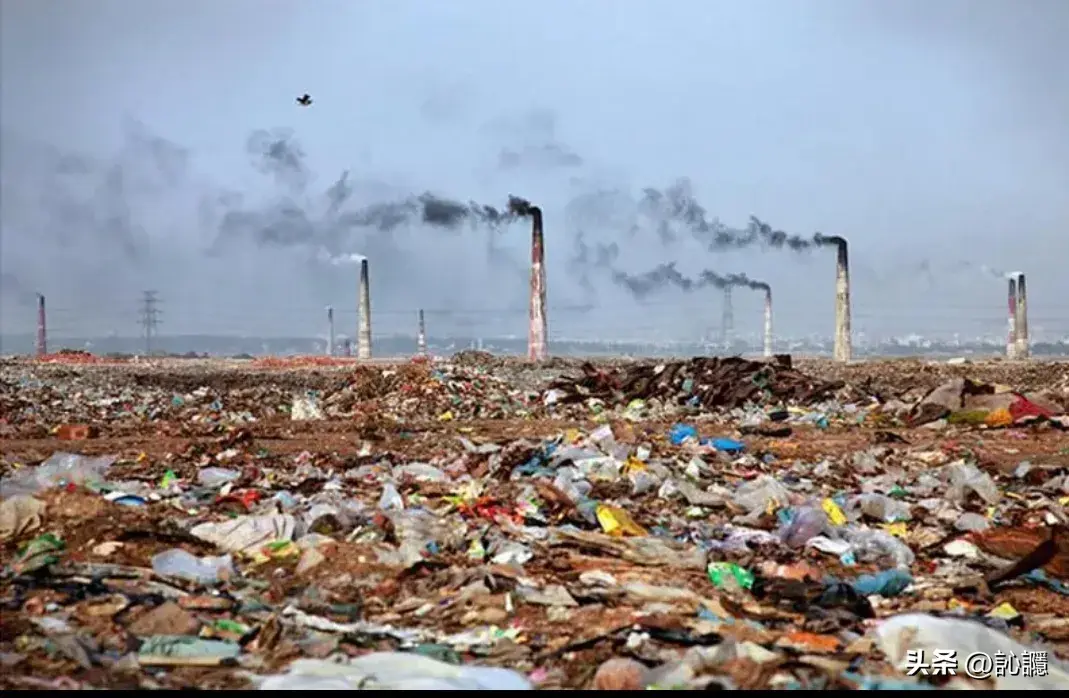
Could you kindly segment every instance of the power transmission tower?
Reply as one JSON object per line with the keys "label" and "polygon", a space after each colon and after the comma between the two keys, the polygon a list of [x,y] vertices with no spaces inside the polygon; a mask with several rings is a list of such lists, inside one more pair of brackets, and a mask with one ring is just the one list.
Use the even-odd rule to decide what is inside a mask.
{"label": "power transmission tower", "polygon": [[143,292],[140,323],[143,327],[143,333],[145,344],[145,355],[150,356],[152,352],[153,339],[157,336],[157,328],[160,323],[159,318],[161,313],[157,306],[159,302],[156,291],[149,290]]}

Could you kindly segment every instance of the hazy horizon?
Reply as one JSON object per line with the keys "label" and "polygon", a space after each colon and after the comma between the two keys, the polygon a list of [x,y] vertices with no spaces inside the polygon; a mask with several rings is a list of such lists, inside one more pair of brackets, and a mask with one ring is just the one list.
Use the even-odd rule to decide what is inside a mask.
{"label": "hazy horizon", "polygon": [[[854,331],[881,336],[998,336],[1006,322],[1004,270],[1028,273],[1031,338],[1052,341],[1069,335],[1069,279],[1059,261],[1068,258],[1069,118],[1069,5],[1056,0],[854,3],[843,0],[652,5],[629,0],[501,6],[484,0],[462,3],[233,0],[227,3],[113,0],[62,6],[55,0],[4,0],[0,19],[0,334],[32,332],[35,292],[46,294],[54,336],[136,335],[141,291],[159,291],[163,334],[319,334],[326,304],[354,325],[356,266],[330,262],[331,255],[368,255],[377,329],[389,334],[413,325],[416,308],[441,311],[434,323],[445,331],[525,334],[529,225],[524,221],[492,223],[485,209],[453,209],[443,199],[504,209],[509,194],[527,198],[545,210],[550,332],[556,336],[708,336],[721,322],[722,293],[710,287],[687,293],[663,274],[660,288],[640,297],[621,280],[671,263],[688,280],[708,270],[771,284],[779,336],[830,336],[834,255],[825,248],[799,252],[748,241],[750,216],[806,241],[818,232],[851,241]],[[741,287],[733,293],[735,332],[759,332],[762,296]],[[294,99],[307,91],[315,103],[301,108]]]}

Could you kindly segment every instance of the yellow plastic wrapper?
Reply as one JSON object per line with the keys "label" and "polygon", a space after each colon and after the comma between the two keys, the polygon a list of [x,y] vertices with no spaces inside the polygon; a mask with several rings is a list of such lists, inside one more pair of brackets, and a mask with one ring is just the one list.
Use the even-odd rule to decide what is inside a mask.
{"label": "yellow plastic wrapper", "polygon": [[908,530],[906,523],[902,522],[896,522],[894,523],[886,524],[881,527],[891,535],[896,537],[903,538],[907,536]]}
{"label": "yellow plastic wrapper", "polygon": [[623,466],[622,471],[624,474],[628,474],[647,470],[647,465],[645,463],[634,456],[630,456]]}
{"label": "yellow plastic wrapper", "polygon": [[848,521],[844,513],[836,502],[829,498],[825,498],[822,502],[822,508],[828,517],[830,523],[836,526],[843,525]]}
{"label": "yellow plastic wrapper", "polygon": [[300,557],[301,551],[299,547],[292,541],[274,541],[263,546],[251,556],[254,564],[263,564],[271,560],[277,560]]}
{"label": "yellow plastic wrapper", "polygon": [[1000,408],[992,411],[985,417],[984,422],[988,427],[1006,427],[1013,424],[1013,418],[1008,409]]}
{"label": "yellow plastic wrapper", "polygon": [[596,509],[596,516],[605,533],[612,536],[644,536],[648,535],[647,531],[633,521],[628,513],[621,508],[603,504],[599,504]]}
{"label": "yellow plastic wrapper", "polygon": [[996,618],[1007,621],[1017,618],[1020,614],[1010,603],[1004,602],[990,611],[988,614],[989,617]]}

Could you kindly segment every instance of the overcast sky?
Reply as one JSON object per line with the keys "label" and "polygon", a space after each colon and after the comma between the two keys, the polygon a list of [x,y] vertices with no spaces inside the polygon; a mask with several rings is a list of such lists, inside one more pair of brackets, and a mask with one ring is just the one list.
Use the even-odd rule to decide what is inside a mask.
{"label": "overcast sky", "polygon": [[[1004,323],[1005,284],[982,267],[1028,272],[1033,331],[1069,332],[1069,4],[1063,0],[818,1],[606,0],[519,2],[172,0],[3,0],[0,45],[2,332],[32,331],[32,293],[47,294],[56,331],[133,334],[140,291],[155,288],[163,299],[163,332],[321,333],[325,304],[338,306],[342,332],[354,323],[356,267],[324,263],[318,248],[369,255],[379,330],[414,330],[416,308],[455,309],[453,317],[428,312],[429,330],[472,322],[480,332],[524,332],[529,228],[522,220],[495,232],[480,224],[451,230],[412,219],[385,232],[374,225],[332,228],[328,190],[347,169],[349,196],[335,208],[357,213],[423,193],[501,207],[513,193],[545,208],[551,333],[625,337],[657,330],[676,337],[697,336],[720,320],[720,293],[666,288],[638,303],[603,267],[575,262],[577,233],[589,247],[617,243],[616,270],[636,274],[668,261],[692,277],[706,268],[769,282],[775,291],[778,331],[789,334],[831,334],[834,253],[762,249],[708,251],[679,224],[668,242],[653,219],[629,217],[644,188],[665,189],[684,177],[709,217],[742,229],[752,214],[792,235],[841,234],[852,243],[855,328],[873,333],[999,333]],[[741,289],[734,292],[737,329],[759,328],[760,296]],[[612,205],[588,203],[598,191],[617,191]],[[290,228],[269,220],[285,201]],[[300,108],[294,98],[307,91],[315,103]],[[293,226],[295,208],[313,223]]]}

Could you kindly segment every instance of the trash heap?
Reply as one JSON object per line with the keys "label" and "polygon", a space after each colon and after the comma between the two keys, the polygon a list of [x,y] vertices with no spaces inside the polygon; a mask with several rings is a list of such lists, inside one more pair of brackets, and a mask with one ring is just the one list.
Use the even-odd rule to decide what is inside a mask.
{"label": "trash heap", "polygon": [[1009,386],[984,383],[958,377],[932,390],[918,401],[908,416],[909,424],[917,426],[943,420],[950,424],[966,424],[996,427],[1031,424],[1045,421],[1059,427],[1069,428],[1069,419],[1066,415],[1066,405],[1061,402],[1058,392],[1051,390],[1025,394],[1014,390]]}
{"label": "trash heap", "polygon": [[737,357],[697,357],[688,360],[654,364],[650,363],[612,367],[598,367],[590,363],[582,364],[580,377],[562,378],[549,384],[549,390],[555,392],[553,402],[568,404],[596,398],[613,403],[655,399],[670,403],[708,409],[741,407],[749,403],[764,404],[772,401],[804,403],[822,399],[843,386],[842,381],[818,382],[791,368],[789,357],[784,356],[773,362],[752,361]]}
{"label": "trash heap", "polygon": [[486,418],[527,415],[532,394],[514,387],[506,380],[480,368],[449,363],[434,364],[414,362],[385,367],[313,365],[319,372],[232,370],[220,377],[201,370],[158,371],[149,366],[38,367],[17,364],[0,367],[0,436],[42,435],[62,424],[88,424],[96,422],[130,425],[169,422],[218,425],[287,419],[351,418],[374,414],[396,420]]}
{"label": "trash heap", "polygon": [[[238,390],[289,396],[303,378],[310,388],[288,404],[284,420],[248,420],[199,402],[157,418],[150,433],[118,431],[105,419],[93,422],[92,456],[48,436],[5,446],[0,483],[1,688],[182,688],[490,690],[580,688],[607,690],[736,688],[908,690],[971,687],[1053,689],[1069,683],[1069,517],[1069,453],[1062,433],[1028,419],[999,428],[941,417],[944,428],[886,426],[881,402],[836,404],[827,391],[779,364],[751,401],[739,404],[722,388],[723,410],[635,419],[627,411],[599,413],[603,420],[511,419],[526,403],[503,375],[433,364],[422,372],[405,365],[314,377],[307,369],[285,379],[247,373],[244,383],[205,375],[223,404]],[[752,377],[766,364],[682,362],[661,388],[622,379],[668,372],[602,368],[617,381],[604,400],[625,401],[710,395],[682,384],[713,386],[712,374]],[[102,396],[82,390],[39,408],[37,418],[76,413]],[[1016,665],[986,671],[967,663],[977,652]],[[390,411],[429,417],[417,422],[369,423]],[[179,427],[202,414],[218,426],[205,434]],[[500,397],[499,408],[470,409],[484,392]],[[406,413],[406,400],[432,405]],[[804,409],[782,404],[821,400]]]}

